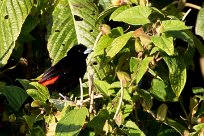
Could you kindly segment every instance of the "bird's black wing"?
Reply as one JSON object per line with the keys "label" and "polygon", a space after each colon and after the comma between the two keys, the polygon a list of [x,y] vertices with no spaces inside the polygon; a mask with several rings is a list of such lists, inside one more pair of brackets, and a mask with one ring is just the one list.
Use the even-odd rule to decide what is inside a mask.
{"label": "bird's black wing", "polygon": [[46,71],[45,72],[41,79],[41,80],[38,81],[39,83],[44,85],[46,86],[51,84],[55,82],[59,77],[72,71],[73,71],[74,68],[72,64],[71,65],[71,61],[67,60],[64,58],[55,65],[51,67]]}

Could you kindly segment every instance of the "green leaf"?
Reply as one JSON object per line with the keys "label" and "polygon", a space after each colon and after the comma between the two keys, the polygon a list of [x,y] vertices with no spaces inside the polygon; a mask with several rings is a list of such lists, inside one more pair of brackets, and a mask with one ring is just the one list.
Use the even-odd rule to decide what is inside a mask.
{"label": "green leaf", "polygon": [[96,6],[92,1],[93,0],[59,0],[59,2],[50,16],[50,21],[52,20],[52,22],[47,22],[48,35],[48,45],[48,49],[50,57],[53,59],[53,65],[55,64],[66,55],[66,53],[74,44],[79,43],[83,44],[87,46],[91,46],[93,45],[97,35],[98,35],[98,27],[94,25],[98,16],[98,10]]}
{"label": "green leaf", "polygon": [[[136,6],[128,9],[122,12],[117,15],[114,14],[117,14],[113,12],[112,18],[110,18],[114,21],[119,21],[127,23],[133,25],[143,25],[149,23],[150,23],[149,16],[152,12],[152,8],[146,6],[138,5],[140,6]],[[115,12],[117,12],[118,13],[117,9]]]}
{"label": "green leaf", "polygon": [[107,57],[112,58],[125,46],[128,40],[132,37],[133,33],[133,31],[131,31],[127,33],[114,39],[111,45],[111,47],[109,51],[108,49],[107,56]]}
{"label": "green leaf", "polygon": [[10,106],[15,110],[17,110],[15,111],[19,110],[22,105],[28,97],[28,96],[25,91],[26,90],[21,89],[20,87],[14,86],[5,86],[0,88],[0,92],[2,92],[6,97],[8,101]]}
{"label": "green leaf", "polygon": [[137,70],[139,71],[136,71],[136,84],[138,84],[144,75],[146,73],[149,66],[149,64],[153,59],[153,57],[145,57],[141,62]]}
{"label": "green leaf", "polygon": [[146,111],[150,110],[153,105],[153,101],[151,96],[149,92],[145,90],[141,89],[138,89],[137,91],[141,98],[142,97],[143,98],[143,102],[142,105],[145,111],[146,109]]}
{"label": "green leaf", "polygon": [[97,20],[96,23],[97,24],[111,13],[118,7],[110,6],[109,7],[100,13],[100,15],[99,15]]}
{"label": "green leaf", "polygon": [[167,102],[168,101],[173,102],[178,101],[178,97],[176,97],[176,96],[172,90],[170,86],[165,84],[164,81],[163,81],[159,79],[153,79],[152,81],[152,85],[150,89],[149,89],[151,94],[157,99],[161,101]]}
{"label": "green leaf", "polygon": [[84,107],[80,109],[75,109],[65,114],[61,120],[57,123],[56,129],[55,133],[56,131],[56,136],[76,136],[81,130],[85,122],[86,118],[87,114],[88,116],[88,112],[87,108]]}
{"label": "green leaf", "polygon": [[202,42],[195,36],[194,35],[194,39],[195,45],[197,49],[201,56],[204,56],[204,46]]}
{"label": "green leaf", "polygon": [[173,91],[177,97],[180,96],[181,93],[185,85],[187,76],[186,73],[186,67],[183,59],[182,56],[171,56],[173,57],[167,56],[163,56],[163,58],[167,65],[169,69],[169,78],[171,86],[171,87]]}
{"label": "green leaf", "polygon": [[46,99],[47,101],[50,97],[49,91],[48,91],[47,87],[44,86],[36,82],[31,82],[30,84],[36,88],[34,89],[28,89],[26,90],[28,94],[29,95],[35,100],[40,100],[42,102],[46,102]]}
{"label": "green leaf", "polygon": [[118,79],[124,83],[126,83],[131,80],[129,74],[127,72],[119,71],[117,72],[116,72]]}
{"label": "green leaf", "polygon": [[88,127],[94,129],[94,131],[98,132],[102,132],[103,131],[103,127],[105,124],[106,120],[108,120],[109,116],[109,112],[105,109],[101,109],[98,114],[98,115],[93,118],[87,125]]}
{"label": "green leaf", "polygon": [[[131,102],[132,102],[131,97],[129,93],[127,88],[124,89],[123,100],[125,100]],[[118,91],[121,92],[121,91],[122,90]]]}
{"label": "green leaf", "polygon": [[139,58],[131,57],[130,62],[130,72],[133,72],[135,69],[136,71],[139,66],[141,62],[141,60]]}
{"label": "green leaf", "polygon": [[165,122],[164,123],[169,126],[173,128],[178,131],[182,136],[185,130],[187,130],[187,128],[186,128],[182,125],[179,123],[178,122],[178,121],[173,120],[169,118],[166,118]]}
{"label": "green leaf", "polygon": [[190,29],[190,28],[186,26],[184,22],[177,20],[164,20],[163,22],[162,20],[161,26],[162,32],[173,31],[179,31],[183,30]]}
{"label": "green leaf", "polygon": [[196,132],[200,131],[202,131],[200,130],[204,128],[204,123],[203,123],[193,126],[193,129],[197,131]]}
{"label": "green leaf", "polygon": [[19,81],[22,86],[23,86],[25,90],[30,89],[35,89],[35,87],[29,83],[31,83],[29,80],[25,79],[17,79],[15,80]]}
{"label": "green leaf", "polygon": [[165,52],[169,55],[170,55],[170,56],[174,54],[174,50],[173,37],[168,37],[164,35],[160,36],[153,36],[151,37],[152,41],[153,42],[155,46],[159,48]]}
{"label": "green leaf", "polygon": [[45,134],[43,128],[39,126],[36,127],[35,127],[31,130],[30,131],[30,135],[35,136],[44,136]]}
{"label": "green leaf", "polygon": [[117,18],[117,15],[126,10],[130,8],[129,7],[128,5],[124,5],[124,6],[119,7],[113,12],[109,18],[109,20],[113,20],[116,16]]}
{"label": "green leaf", "polygon": [[108,36],[109,35],[105,35],[101,37],[97,44],[95,48],[94,47],[93,57],[104,54],[105,50],[105,48],[107,48],[110,44],[111,46],[111,44],[113,40],[113,39]]}
{"label": "green leaf", "polygon": [[204,88],[199,87],[195,87],[193,88],[192,89],[193,93],[195,94],[204,93]]}
{"label": "green leaf", "polygon": [[200,9],[198,14],[197,17],[195,28],[195,33],[200,36],[204,39],[204,21],[203,23],[204,15],[204,8]]}
{"label": "green leaf", "polygon": [[110,84],[105,81],[95,80],[94,81],[95,85],[98,90],[106,96],[109,96],[114,93],[114,90],[109,88],[111,87]]}
{"label": "green leaf", "polygon": [[0,67],[6,64],[11,54],[13,49],[15,46],[15,42],[17,39],[21,31],[22,26],[25,20],[30,13],[30,11],[33,5],[33,0],[5,0],[1,2],[0,15],[0,57]]}
{"label": "green leaf", "polygon": [[23,117],[25,120],[30,130],[31,129],[32,129],[35,122],[35,118],[32,117],[27,115],[24,115]]}
{"label": "green leaf", "polygon": [[131,121],[127,121],[125,124],[125,128],[128,128],[128,135],[131,136],[145,136],[144,131],[143,133],[135,123]]}
{"label": "green leaf", "polygon": [[166,119],[168,107],[164,102],[163,104],[162,104],[158,107],[156,116],[157,120],[162,121],[164,121]]}

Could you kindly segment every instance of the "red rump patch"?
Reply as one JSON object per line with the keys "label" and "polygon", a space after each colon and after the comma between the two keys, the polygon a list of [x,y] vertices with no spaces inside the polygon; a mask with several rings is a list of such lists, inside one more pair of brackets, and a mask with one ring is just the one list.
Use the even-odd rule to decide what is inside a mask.
{"label": "red rump patch", "polygon": [[52,84],[60,77],[58,76],[51,78],[41,83],[42,85],[47,86]]}

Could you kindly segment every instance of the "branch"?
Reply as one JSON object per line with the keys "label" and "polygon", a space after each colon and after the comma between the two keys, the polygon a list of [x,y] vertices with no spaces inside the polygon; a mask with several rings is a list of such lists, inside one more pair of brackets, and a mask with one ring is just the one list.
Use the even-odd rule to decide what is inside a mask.
{"label": "branch", "polygon": [[120,110],[122,103],[124,92],[123,83],[122,79],[120,82],[121,90],[121,94],[119,103],[115,114],[113,120],[115,120]]}
{"label": "branch", "polygon": [[93,77],[94,73],[92,69],[88,74],[89,90],[89,94],[90,102],[89,113],[92,113],[93,109],[94,100],[94,96],[93,83]]}
{"label": "branch", "polygon": [[193,8],[199,10],[201,9],[201,6],[196,5],[191,3],[185,3],[185,6],[188,7]]}
{"label": "branch", "polygon": [[83,89],[82,82],[81,78],[79,78],[80,86],[80,100],[81,104],[80,107],[82,107],[83,103]]}
{"label": "branch", "polygon": [[[94,43],[93,50],[94,50],[99,40],[102,35],[102,32],[100,32],[97,37]],[[91,53],[88,58],[87,63],[89,65],[92,57],[92,53]]]}

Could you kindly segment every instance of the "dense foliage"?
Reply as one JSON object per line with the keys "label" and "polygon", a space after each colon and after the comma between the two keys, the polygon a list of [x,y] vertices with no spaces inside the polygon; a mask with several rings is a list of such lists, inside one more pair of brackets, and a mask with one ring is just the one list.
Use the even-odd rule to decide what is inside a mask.
{"label": "dense foliage", "polygon": [[[204,10],[201,6],[201,2],[194,4],[184,0],[175,1],[171,0],[160,2],[152,0],[74,0],[2,0],[0,11],[0,92],[0,135],[118,135],[152,135],[200,135],[204,133],[204,99],[203,78],[198,67],[198,58],[204,54],[204,48],[203,44],[204,32],[203,22]],[[80,86],[68,93],[63,94],[67,99],[60,97],[57,92],[52,92],[37,82],[45,70],[56,63],[66,55],[67,51],[77,43],[80,43],[93,48],[93,52],[87,58],[87,72]]]}

